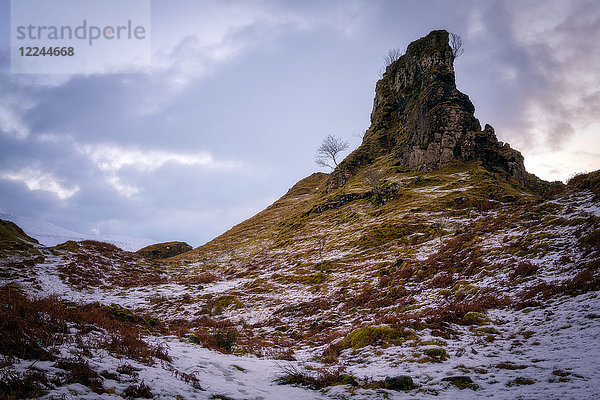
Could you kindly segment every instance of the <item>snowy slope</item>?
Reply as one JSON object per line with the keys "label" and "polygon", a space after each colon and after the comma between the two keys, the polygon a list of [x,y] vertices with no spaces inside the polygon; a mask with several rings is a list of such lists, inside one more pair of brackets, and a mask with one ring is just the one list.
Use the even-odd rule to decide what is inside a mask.
{"label": "snowy slope", "polygon": [[120,234],[102,235],[88,235],[66,229],[50,223],[30,218],[8,214],[0,213],[0,219],[8,220],[18,225],[28,235],[38,240],[42,245],[53,246],[63,243],[69,240],[77,241],[88,240],[93,240],[105,242],[113,244],[127,251],[135,251],[151,244],[156,243],[156,241],[149,239]]}

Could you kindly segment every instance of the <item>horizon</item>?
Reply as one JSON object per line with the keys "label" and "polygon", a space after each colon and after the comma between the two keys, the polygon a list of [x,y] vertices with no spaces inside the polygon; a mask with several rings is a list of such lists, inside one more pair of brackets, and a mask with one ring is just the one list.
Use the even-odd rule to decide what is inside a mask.
{"label": "horizon", "polygon": [[388,50],[395,48],[404,50],[409,43],[438,28],[462,35],[466,52],[454,62],[458,89],[470,97],[482,126],[492,124],[498,138],[523,154],[527,170],[543,179],[566,181],[571,175],[600,169],[600,93],[597,89],[600,76],[595,64],[600,55],[600,4],[592,1],[532,1],[516,4],[505,0],[486,5],[464,0],[450,4],[437,1],[417,2],[368,1],[290,4],[286,2],[179,2],[167,5],[151,2],[152,72],[133,74],[108,71],[104,73],[57,75],[11,73],[9,56],[10,4],[3,3],[0,86],[5,94],[0,102],[0,212],[32,218],[88,235],[124,234],[162,242],[180,240],[198,247],[265,208],[302,178],[320,170],[313,159],[321,139],[332,133],[352,142],[344,157],[360,144],[359,136],[367,130],[379,69]]}

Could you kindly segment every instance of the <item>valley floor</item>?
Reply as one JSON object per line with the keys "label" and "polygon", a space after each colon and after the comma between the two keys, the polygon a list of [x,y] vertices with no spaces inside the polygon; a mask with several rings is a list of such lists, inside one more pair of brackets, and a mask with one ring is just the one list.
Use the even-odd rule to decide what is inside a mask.
{"label": "valley floor", "polygon": [[[307,348],[296,351],[294,361],[219,353],[175,336],[147,336],[145,341],[166,349],[171,361],[155,360],[151,365],[121,356],[112,355],[101,349],[89,349],[86,359],[92,370],[108,372],[103,382],[104,393],[97,393],[90,387],[78,382],[63,384],[53,388],[51,384],[45,385],[42,398],[120,399],[130,386],[145,384],[155,398],[208,399],[324,399],[437,398],[454,399],[477,398],[530,399],[592,399],[600,396],[600,368],[597,362],[600,358],[600,292],[592,291],[576,297],[560,297],[543,306],[525,308],[518,311],[507,309],[489,310],[488,316],[492,322],[487,333],[458,335],[456,339],[445,339],[421,337],[421,341],[429,340],[446,349],[448,359],[437,362],[421,362],[408,356],[416,349],[410,344],[380,348],[369,346],[356,350],[346,350],[343,373],[354,376],[357,384],[336,385],[318,390],[281,384],[277,381],[291,371],[317,375],[320,368],[328,368],[315,361],[316,349]],[[64,285],[53,273],[51,260],[40,275],[42,291],[48,294],[62,292],[65,299],[90,302],[96,300],[106,304],[117,303],[131,307],[135,305],[136,298],[143,300],[147,294],[143,289],[137,288],[117,294],[100,290],[84,292],[75,291]],[[56,366],[56,361],[28,361],[16,359],[1,369],[2,376],[27,375],[28,371],[42,372],[50,383],[65,372]],[[406,374],[414,380],[415,388],[404,391],[368,387],[367,383]],[[64,360],[80,357],[85,347],[73,340],[65,342],[56,350]],[[473,382],[462,389],[441,379],[450,376],[468,376]],[[217,292],[230,288],[238,282],[207,284],[202,291]],[[132,367],[132,371],[119,373],[124,365]],[[172,291],[176,287],[170,286],[162,289]],[[188,374],[196,379],[186,381]]]}

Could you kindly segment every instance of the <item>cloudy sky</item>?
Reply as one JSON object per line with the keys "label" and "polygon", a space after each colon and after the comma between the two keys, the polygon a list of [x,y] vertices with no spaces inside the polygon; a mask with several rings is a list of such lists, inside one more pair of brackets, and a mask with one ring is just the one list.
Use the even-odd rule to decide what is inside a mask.
{"label": "cloudy sky", "polygon": [[83,233],[125,233],[158,241],[183,240],[197,247],[270,204],[298,180],[318,170],[313,157],[320,140],[329,133],[346,137],[355,148],[359,143],[358,135],[368,128],[375,85],[384,54],[391,48],[405,49],[407,44],[434,29],[445,29],[463,36],[466,51],[455,63],[458,88],[470,96],[481,123],[494,125],[498,137],[523,153],[528,170],[547,180],[563,180],[575,173],[600,169],[600,1],[585,1],[401,1],[353,0],[287,1],[151,1],[151,72],[75,74],[18,74],[10,72],[10,3],[2,0],[0,7],[0,212],[41,219]]}

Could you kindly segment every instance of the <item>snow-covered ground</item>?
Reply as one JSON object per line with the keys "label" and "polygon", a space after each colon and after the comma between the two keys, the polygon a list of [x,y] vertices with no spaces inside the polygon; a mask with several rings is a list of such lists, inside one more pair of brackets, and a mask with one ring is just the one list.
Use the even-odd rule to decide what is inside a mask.
{"label": "snow-covered ground", "polygon": [[[600,399],[600,292],[597,285],[580,291],[570,285],[571,290],[526,298],[540,301],[525,303],[522,296],[528,288],[555,289],[586,269],[597,278],[598,252],[581,241],[598,230],[599,207],[588,192],[562,196],[541,206],[514,206],[447,217],[446,211],[413,213],[410,220],[437,227],[439,235],[406,245],[393,244],[359,261],[351,261],[356,250],[343,244],[359,240],[350,223],[339,248],[333,246],[319,258],[331,261],[331,270],[318,269],[305,258],[286,260],[286,253],[305,254],[297,248],[315,246],[315,238],[307,234],[288,246],[270,250],[268,259],[257,267],[205,260],[179,265],[169,264],[158,270],[167,278],[159,283],[136,282],[134,286],[105,285],[71,286],[61,273],[61,266],[79,260],[75,255],[42,248],[43,261],[24,269],[12,261],[0,281],[0,286],[11,283],[36,296],[56,295],[65,300],[80,303],[117,304],[139,313],[150,313],[162,322],[181,318],[191,321],[202,318],[231,323],[240,335],[233,354],[223,354],[186,339],[193,330],[169,334],[145,333],[144,341],[165,346],[172,360],[146,365],[92,347],[85,358],[95,372],[108,371],[103,382],[106,393],[98,394],[78,383],[49,386],[45,398],[121,399],[129,385],[145,383],[156,399],[397,399],[461,399],[482,398],[505,399]],[[422,326],[381,321],[385,317],[435,314],[451,301],[461,305],[461,301],[484,297],[490,294],[511,298],[506,307],[487,306],[482,312],[485,321],[470,324],[448,318],[443,324]],[[338,344],[354,330],[382,325],[399,326],[413,334],[401,343],[376,340],[363,347],[340,346],[336,364],[326,365],[322,354],[331,344]],[[356,379],[360,386],[341,384],[318,390],[278,384],[277,380],[291,370],[315,376],[321,368],[341,368]],[[434,279],[453,269],[455,264],[467,260],[475,253],[481,266],[448,282],[433,285]],[[353,301],[365,292],[364,287],[383,296],[405,288],[412,303],[393,302],[382,305],[367,296],[362,304]],[[43,371],[49,379],[62,372],[52,361],[29,361],[3,367],[22,372],[33,367]],[[416,385],[412,390],[400,391],[377,388],[377,383],[394,376],[410,376]],[[417,268],[404,278],[390,276],[386,285],[381,285],[400,254]],[[83,352],[74,339],[58,348],[64,358]],[[32,230],[51,236],[57,232],[34,224],[33,229],[21,220],[17,222],[32,236],[40,239]],[[259,359],[244,340],[250,337],[262,340],[257,347],[270,346]],[[462,389],[443,379],[453,376],[467,376],[473,383]],[[216,278],[205,283],[187,283],[179,277],[193,277],[211,273]],[[446,263],[435,273],[417,280],[412,276],[437,266],[435,256]],[[208,305],[219,298],[232,301],[214,313]],[[448,358],[440,359],[425,357],[429,349],[443,350]],[[135,375],[115,374],[124,363],[136,368]],[[130,261],[115,261],[111,268],[130,271]],[[89,256],[97,261],[80,267],[92,269],[104,255],[90,251]],[[321,326],[332,335],[325,340],[311,329]],[[289,350],[287,360],[276,359],[280,349]],[[459,244],[444,253],[442,248],[453,240]],[[195,325],[195,332],[208,332],[208,325]],[[427,196],[439,195],[440,190],[426,190]],[[477,235],[462,235],[470,229],[477,229]],[[533,268],[516,273],[521,264]],[[198,385],[190,384],[189,376],[197,379]],[[312,281],[326,273],[326,279]]]}
{"label": "snow-covered ground", "polygon": [[136,251],[148,245],[156,243],[156,241],[149,239],[120,234],[98,235],[89,235],[69,230],[47,222],[41,221],[31,218],[8,214],[0,213],[0,219],[11,221],[16,224],[29,236],[36,239],[42,244],[46,246],[54,246],[65,242],[69,240],[75,241],[92,240],[105,242],[113,244],[122,249],[128,251]]}
{"label": "snow-covered ground", "polygon": [[[344,350],[345,373],[353,375],[361,382],[383,381],[386,377],[409,375],[417,387],[408,391],[360,388],[349,385],[339,385],[317,390],[294,386],[281,385],[276,381],[290,368],[306,371],[323,366],[314,359],[323,349],[299,348],[295,353],[295,362],[245,355],[223,354],[173,336],[147,336],[146,341],[165,345],[172,359],[171,363],[158,360],[152,367],[132,360],[119,359],[100,351],[94,351],[87,361],[94,370],[115,372],[121,364],[131,364],[136,370],[136,376],[119,375],[117,379],[105,379],[104,384],[109,393],[96,394],[88,387],[75,383],[50,389],[44,399],[62,398],[73,399],[119,399],[129,385],[144,382],[157,399],[290,399],[426,399],[431,398],[458,399],[483,398],[506,399],[594,399],[600,397],[600,367],[597,362],[600,357],[600,293],[592,291],[576,297],[559,297],[543,306],[516,310],[512,309],[490,310],[488,326],[497,331],[490,335],[473,333],[478,327],[455,327],[457,335],[444,339],[424,334],[418,339],[399,346],[377,347],[368,346],[357,350]],[[67,300],[82,302],[116,303],[129,308],[148,307],[148,295],[176,296],[191,290],[183,285],[169,284],[120,290],[94,289],[79,292],[64,284],[57,275],[56,266],[60,259],[47,253],[45,263],[39,266],[37,295],[58,295]],[[216,294],[239,288],[248,280],[237,279],[201,285],[195,288],[193,295]],[[448,352],[449,358],[442,362],[422,362],[423,349],[433,346],[426,341],[434,341]],[[455,375],[468,376],[479,389],[460,389],[441,379]],[[51,362],[37,361],[34,368],[44,371],[50,377],[62,371]],[[181,379],[179,372],[196,376],[202,389],[193,386]],[[14,371],[24,371],[33,364],[22,360],[11,367]],[[71,352],[78,351],[71,343],[60,348],[64,357],[72,356]],[[26,279],[21,283],[27,287]]]}
{"label": "snow-covered ground", "polygon": [[[44,399],[62,398],[73,399],[121,399],[121,394],[131,383],[143,381],[149,388],[156,399],[216,399],[220,398],[241,400],[320,399],[428,399],[440,398],[453,400],[482,398],[507,399],[597,399],[600,394],[600,368],[597,362],[600,356],[600,348],[597,344],[600,337],[600,299],[596,293],[588,293],[577,298],[558,300],[547,307],[520,312],[496,311],[492,316],[501,330],[497,339],[491,342],[482,339],[448,340],[449,359],[441,363],[425,363],[409,362],[406,353],[412,351],[410,347],[392,346],[376,354],[373,348],[362,348],[359,362],[348,364],[345,372],[361,380],[381,380],[389,376],[407,375],[412,377],[418,388],[407,391],[356,388],[349,385],[334,386],[320,390],[278,384],[277,379],[284,375],[286,368],[302,369],[313,364],[310,360],[288,361],[222,354],[175,337],[147,337],[148,342],[164,344],[168,349],[173,363],[159,362],[152,366],[116,358],[101,352],[95,352],[88,360],[92,368],[98,371],[116,371],[124,362],[134,367],[136,376],[119,375],[118,379],[105,379],[104,388],[114,389],[114,393],[97,394],[81,384],[71,384],[50,390]],[[441,380],[452,375],[469,376],[479,388],[475,390],[469,388],[461,389]],[[38,361],[34,367],[51,375],[61,371],[50,362]],[[184,382],[174,370],[197,377],[201,389]],[[23,362],[13,365],[14,370],[24,370],[31,366],[31,362]],[[64,347],[62,356],[69,357],[69,347]]]}

